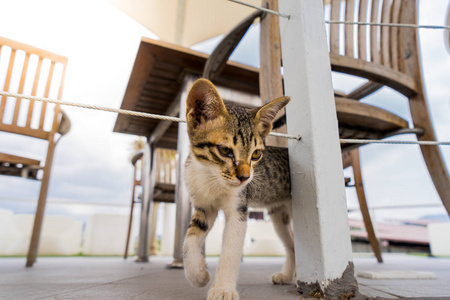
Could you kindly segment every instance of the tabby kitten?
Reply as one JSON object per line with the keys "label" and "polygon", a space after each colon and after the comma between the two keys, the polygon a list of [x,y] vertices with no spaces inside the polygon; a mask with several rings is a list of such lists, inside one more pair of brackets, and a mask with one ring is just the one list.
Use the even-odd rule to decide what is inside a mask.
{"label": "tabby kitten", "polygon": [[205,79],[199,79],[193,85],[188,95],[186,115],[190,142],[190,154],[185,167],[185,179],[194,209],[193,215],[184,241],[183,250],[185,275],[193,286],[202,287],[208,283],[210,278],[202,252],[204,241],[216,218],[219,210],[223,210],[226,220],[222,248],[215,279],[208,293],[208,300],[239,299],[236,289],[236,284],[246,229],[247,213],[248,207],[264,207],[268,209],[276,231],[286,248],[286,261],[281,271],[272,276],[272,283],[277,284],[287,284],[292,282],[295,270],[294,247],[291,220],[290,182],[287,149],[265,147],[264,139],[272,129],[272,123],[276,115],[289,101],[289,97],[281,97],[257,109],[249,109],[224,103],[213,84]]}

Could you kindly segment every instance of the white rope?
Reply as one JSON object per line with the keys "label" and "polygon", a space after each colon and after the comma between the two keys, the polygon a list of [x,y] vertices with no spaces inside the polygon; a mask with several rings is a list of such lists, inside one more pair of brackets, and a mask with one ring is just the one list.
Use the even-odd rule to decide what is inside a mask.
{"label": "white rope", "polygon": [[236,0],[227,0],[231,2],[232,2],[246,6],[262,11],[268,13],[276,15],[283,18],[290,19],[290,15],[283,14],[279,12],[275,11],[265,8],[257,6],[247,3]]}
{"label": "white rope", "polygon": [[[135,116],[173,122],[182,123],[186,123],[186,120],[177,117],[173,117],[155,114],[146,113],[120,109],[113,108],[80,103],[65,101],[57,100],[46,98],[26,95],[0,91],[0,95],[6,97],[11,97],[19,99],[25,99],[68,106],[90,109],[116,113]],[[275,132],[271,132],[270,135],[292,139],[299,140],[302,138],[299,136],[289,135]]]}
{"label": "white rope", "polygon": [[377,144],[400,144],[421,145],[430,146],[445,145],[450,145],[450,142],[428,141],[408,141],[392,140],[386,141],[388,140],[380,140],[360,139],[340,139],[340,142],[344,144],[348,143],[353,144],[372,144],[370,143]]}
{"label": "white rope", "polygon": [[282,137],[290,139],[301,140],[301,136],[299,135],[297,136],[285,134],[282,133],[272,132],[270,134],[271,136]]}
{"label": "white rope", "polygon": [[364,25],[373,26],[394,27],[410,28],[427,29],[445,29],[450,30],[450,26],[430,25],[407,24],[395,23],[385,23],[363,22],[356,22],[344,21],[328,20],[330,21],[325,20],[325,23],[331,24],[335,24],[356,25]]}
{"label": "white rope", "polygon": [[[325,23],[332,24],[358,25],[378,26],[389,27],[415,28],[424,29],[443,29],[450,30],[450,26],[430,25],[407,24],[395,23],[386,23],[364,22],[355,22],[345,21],[329,20],[325,20]],[[237,0],[228,0],[228,1],[253,8],[268,13],[276,15],[283,18],[290,19],[290,15],[288,15],[275,11],[262,7],[254,5]]]}
{"label": "white rope", "polygon": [[[113,108],[80,103],[57,100],[46,98],[26,95],[0,91],[0,95],[6,97],[11,97],[19,99],[24,99],[69,106],[90,109],[116,113],[160,120],[180,123],[184,123],[187,121],[181,118],[133,111]],[[450,142],[428,141],[399,141],[389,140],[391,141],[383,140],[357,139],[340,139],[340,143],[345,144],[414,144],[430,146],[443,145],[450,145]],[[301,140],[301,136],[290,135],[276,132],[271,132],[270,135],[290,139]]]}
{"label": "white rope", "polygon": [[176,117],[172,117],[161,115],[133,111],[106,107],[79,103],[73,102],[63,101],[46,98],[31,96],[0,91],[0,95],[8,97],[11,97],[19,99],[25,99],[38,101],[43,102],[63,105],[90,109],[117,113],[155,119],[166,121],[179,122],[187,122],[184,120]]}

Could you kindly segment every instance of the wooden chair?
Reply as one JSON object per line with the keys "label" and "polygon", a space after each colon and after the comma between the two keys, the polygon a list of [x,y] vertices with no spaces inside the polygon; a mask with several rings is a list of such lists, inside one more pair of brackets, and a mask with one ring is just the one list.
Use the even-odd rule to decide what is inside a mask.
{"label": "wooden chair", "polygon": [[[155,181],[153,193],[153,205],[150,228],[150,255],[156,255],[158,246],[156,239],[156,234],[157,212],[158,207],[161,202],[170,203],[175,203],[175,180],[176,160],[175,158],[176,152],[177,151],[159,148],[156,151],[156,156],[155,165],[156,169],[155,176]],[[138,203],[142,203],[142,199],[143,191],[139,196],[136,192],[138,188],[143,189],[150,188],[142,184],[142,179],[145,175],[141,173],[145,168],[141,165],[145,162],[149,162],[151,160],[144,160],[145,151],[144,150],[144,144],[142,147],[138,147],[136,154],[132,157],[131,161],[134,167],[133,178],[133,185],[131,203],[131,208],[124,255],[125,260],[128,256],[129,242],[130,240],[134,208],[134,204]],[[148,253],[144,254],[139,254],[138,261],[148,261]],[[146,218],[146,214],[141,214],[141,218]]]}
{"label": "wooden chair", "polygon": [[[408,28],[372,27],[351,25],[341,26],[333,23],[329,28],[329,43],[331,66],[333,71],[344,73],[367,79],[365,83],[348,94],[335,92],[340,138],[380,139],[399,134],[414,133],[419,140],[436,141],[429,113],[423,83],[418,45],[417,30]],[[281,49],[279,32],[278,17],[260,12],[255,12],[235,27],[218,45],[206,63],[203,76],[214,81],[220,78],[220,72],[229,56],[256,18],[261,18],[261,46],[260,93],[262,101],[266,102],[283,95],[282,77],[280,73],[281,63]],[[332,20],[340,20],[340,16],[345,15],[345,21],[360,22],[417,24],[417,1],[413,0],[404,1],[400,0],[373,0],[369,6],[367,0],[324,0],[324,12]],[[355,174],[355,184],[363,217],[370,242],[378,261],[382,261],[379,244],[374,232],[364,193],[357,144],[342,144],[343,168],[352,166]],[[358,101],[372,94],[384,86],[399,92],[408,98],[414,127],[410,128],[407,121],[385,110]],[[444,205],[450,215],[450,179],[438,146],[421,146],[422,153],[432,179]],[[263,5],[273,10],[278,11],[277,0],[263,1]],[[274,141],[275,145],[283,146],[283,141],[279,142]]]}
{"label": "wooden chair", "polygon": [[[45,161],[23,157],[11,154],[0,153],[0,175],[15,176],[41,181],[41,185],[32,234],[28,253],[26,266],[32,266],[38,254],[39,239],[42,225],[54,152],[58,137],[66,134],[70,128],[70,122],[68,118],[60,109],[59,105],[54,105],[21,99],[10,98],[2,96],[0,104],[0,131],[26,136],[48,141]],[[28,94],[35,96],[39,93],[46,97],[52,96],[54,98],[61,99],[67,62],[67,58],[50,52],[21,43],[0,37],[1,54],[2,58],[9,57],[5,66],[0,65],[0,70],[7,70],[3,86],[3,91]],[[43,93],[38,92],[43,88]]]}

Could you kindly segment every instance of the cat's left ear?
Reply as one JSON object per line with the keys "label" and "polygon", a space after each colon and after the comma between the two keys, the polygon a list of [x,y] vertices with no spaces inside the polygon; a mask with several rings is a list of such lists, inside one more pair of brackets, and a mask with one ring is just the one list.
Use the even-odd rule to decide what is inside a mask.
{"label": "cat's left ear", "polygon": [[255,118],[254,118],[257,124],[260,134],[264,137],[268,135],[272,129],[272,124],[275,118],[279,111],[285,107],[290,101],[290,97],[280,97],[266,104],[259,109],[256,113]]}

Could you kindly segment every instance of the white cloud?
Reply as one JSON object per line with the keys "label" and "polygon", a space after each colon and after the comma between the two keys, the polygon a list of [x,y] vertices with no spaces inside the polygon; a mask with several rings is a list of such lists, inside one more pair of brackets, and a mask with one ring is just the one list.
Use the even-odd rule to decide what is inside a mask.
{"label": "white cloud", "polygon": [[[0,20],[0,35],[45,49],[68,57],[68,65],[63,96],[64,100],[119,108],[120,106],[139,45],[141,36],[155,37],[153,34],[105,1],[97,0],[64,1],[52,0],[34,1],[32,0],[0,1],[0,10],[5,13]],[[56,198],[79,201],[111,202],[128,202],[131,196],[132,168],[130,161],[130,145],[137,137],[112,132],[117,114],[69,107],[63,107],[72,121],[72,130],[57,144],[49,192],[49,202]],[[14,197],[37,198],[39,184],[18,178],[1,177],[0,184],[3,198]],[[34,152],[42,143],[22,139],[15,136],[2,135],[1,151],[33,156]],[[41,157],[43,153],[41,149],[38,153]]]}
{"label": "white cloud", "polygon": [[[67,56],[69,60],[63,99],[71,101],[114,107],[120,106],[139,44],[141,36],[151,36],[150,32],[102,0],[61,1],[57,0],[16,0],[0,2],[0,11],[4,12],[0,20],[0,35]],[[129,162],[130,144],[136,137],[111,133],[116,118],[114,114],[75,108],[65,107],[73,124],[71,132],[60,141],[56,151],[49,196],[50,201],[57,198],[80,201],[91,201],[120,202],[129,201],[131,184],[131,166]],[[439,201],[420,154],[416,146],[366,146],[361,149],[364,178],[369,205],[419,203]],[[442,140],[450,140],[450,86],[449,82],[450,58],[444,47],[442,31],[420,29],[420,35],[425,83],[438,138]],[[5,197],[37,197],[38,185],[21,179],[1,177],[0,188]],[[410,120],[406,100],[395,93],[384,89],[366,102],[383,107]],[[420,1],[420,24],[442,24],[448,0]],[[257,65],[259,58],[257,29],[251,28],[249,37],[233,55],[234,59]],[[18,139],[1,136],[0,152],[7,144],[19,148],[25,155],[32,152],[39,145]],[[448,165],[450,165],[450,147],[441,147]],[[334,79],[337,85],[345,85],[347,80]]]}

